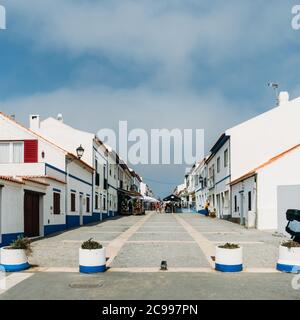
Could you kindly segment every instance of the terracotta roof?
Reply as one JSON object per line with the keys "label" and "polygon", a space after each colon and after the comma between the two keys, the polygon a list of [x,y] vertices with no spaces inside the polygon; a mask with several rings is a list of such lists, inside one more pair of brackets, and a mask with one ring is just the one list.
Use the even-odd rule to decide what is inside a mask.
{"label": "terracotta roof", "polygon": [[45,179],[52,180],[58,182],[62,184],[66,184],[66,182],[62,180],[58,179],[57,178],[45,175],[41,175],[37,176],[22,176],[26,178],[41,179]]}
{"label": "terracotta roof", "polygon": [[40,181],[34,179],[36,178],[28,177],[21,177],[23,181],[27,182],[25,181],[27,181],[43,185],[44,186],[51,186],[47,183],[42,182]]}
{"label": "terracotta roof", "polygon": [[281,158],[300,147],[300,144],[298,144],[293,147],[279,154],[265,162],[247,173],[236,179],[229,184],[232,185],[242,181],[256,174],[257,171],[271,164]]}
{"label": "terracotta roof", "polygon": [[0,176],[0,180],[6,181],[19,184],[23,184],[25,183],[20,180],[14,178],[10,176]]}

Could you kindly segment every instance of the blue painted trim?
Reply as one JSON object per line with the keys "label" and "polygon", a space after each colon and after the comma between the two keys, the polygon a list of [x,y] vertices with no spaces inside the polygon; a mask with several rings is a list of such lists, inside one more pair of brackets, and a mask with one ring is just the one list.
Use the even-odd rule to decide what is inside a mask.
{"label": "blue painted trim", "polygon": [[219,181],[214,184],[217,185],[227,179],[231,177],[231,175],[229,175]]}
{"label": "blue painted trim", "polygon": [[1,264],[0,266],[7,272],[16,272],[25,270],[29,268],[30,268],[30,266],[28,262],[25,262],[27,263],[13,265],[9,265]]}
{"label": "blue painted trim", "polygon": [[242,264],[236,265],[228,265],[220,264],[216,263],[215,268],[217,271],[226,272],[239,272],[243,270],[243,266]]}
{"label": "blue painted trim", "polygon": [[44,228],[44,236],[48,236],[47,235],[63,231],[65,231],[67,227],[66,224],[59,224],[55,225],[45,225]]}
{"label": "blue painted trim", "polygon": [[77,193],[77,191],[73,189],[71,189],[70,192]]}
{"label": "blue painted trim", "polygon": [[81,195],[85,194],[83,192],[79,192],[80,196]]}
{"label": "blue painted trim", "polygon": [[91,195],[90,194],[86,194],[86,196],[91,197]]}
{"label": "blue painted trim", "polygon": [[56,192],[61,193],[61,190],[56,188],[53,188],[53,191]]}
{"label": "blue painted trim", "polygon": [[276,269],[283,272],[292,273],[300,273],[300,264],[299,266],[295,265],[289,265],[281,264],[277,263]]}
{"label": "blue painted trim", "polygon": [[[88,182],[83,180],[83,179],[77,177],[71,174],[69,174],[69,178],[70,177],[81,182],[90,186],[92,186],[92,184]],[[61,173],[65,175],[67,175],[67,173],[66,172],[47,163],[46,162],[46,166]]]}
{"label": "blue painted trim", "polygon": [[87,224],[95,222],[99,222],[101,220],[100,217],[101,219],[100,213],[94,213],[90,216],[83,216],[83,224]]}
{"label": "blue painted trim", "polygon": [[69,177],[70,177],[81,182],[90,186],[92,186],[92,184],[83,180],[82,179],[77,177],[70,174],[69,173]]}
{"label": "blue painted trim", "polygon": [[52,169],[65,175],[67,175],[65,171],[58,168],[54,166],[47,163],[46,162],[45,166]]}
{"label": "blue painted trim", "polygon": [[79,271],[82,273],[92,273],[105,272],[106,270],[106,265],[98,266],[81,266],[80,264],[79,269]]}
{"label": "blue painted trim", "polygon": [[117,191],[118,191],[118,188],[116,188],[108,183],[108,186]]}
{"label": "blue painted trim", "polygon": [[20,236],[24,236],[24,232],[20,232],[18,233],[2,234],[2,242],[0,243],[0,247],[6,246],[11,244],[11,242],[15,240]]}
{"label": "blue painted trim", "polygon": [[80,216],[78,215],[66,215],[66,225],[68,229],[70,228],[79,227],[80,225]]}

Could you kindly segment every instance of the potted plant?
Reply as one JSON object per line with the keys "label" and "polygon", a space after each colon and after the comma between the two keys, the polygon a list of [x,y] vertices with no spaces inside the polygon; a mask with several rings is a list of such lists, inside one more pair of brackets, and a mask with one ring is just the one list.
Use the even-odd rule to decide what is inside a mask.
{"label": "potted plant", "polygon": [[243,270],[243,253],[242,248],[238,244],[226,243],[227,244],[223,245],[216,246],[215,267],[216,271],[229,272],[239,272]]}
{"label": "potted plant", "polygon": [[87,241],[84,242],[79,250],[79,271],[82,273],[92,273],[105,272],[106,270],[106,251],[104,247],[99,243],[95,241],[94,242],[92,238]]}
{"label": "potted plant", "polygon": [[15,272],[25,270],[29,268],[30,266],[28,262],[28,257],[32,252],[30,239],[26,238],[20,236],[15,240],[9,246],[1,248],[1,266],[8,272]]}
{"label": "potted plant", "polygon": [[300,272],[300,245],[298,242],[291,240],[282,243],[279,248],[279,258],[277,264],[277,270],[285,272]]}

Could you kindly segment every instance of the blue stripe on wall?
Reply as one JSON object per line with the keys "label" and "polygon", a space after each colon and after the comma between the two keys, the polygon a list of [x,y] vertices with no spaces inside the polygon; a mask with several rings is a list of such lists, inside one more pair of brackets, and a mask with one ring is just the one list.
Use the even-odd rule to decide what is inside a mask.
{"label": "blue stripe on wall", "polygon": [[71,228],[77,227],[80,226],[80,216],[78,215],[74,216],[76,215],[67,215],[66,218],[66,225],[68,229]]}
{"label": "blue stripe on wall", "polygon": [[53,191],[56,192],[61,193],[61,190],[59,189],[53,188]]}
{"label": "blue stripe on wall", "polygon": [[[93,185],[89,182],[87,182],[82,179],[75,176],[71,174],[69,174],[69,178],[70,177],[81,182],[90,186],[91,186]],[[65,175],[67,175],[67,173],[66,172],[47,163],[46,162],[46,167],[48,167],[61,173]]]}
{"label": "blue stripe on wall", "polygon": [[100,213],[94,213],[90,216],[83,216],[83,223],[86,224],[92,223],[95,222],[100,222]]}
{"label": "blue stripe on wall", "polygon": [[0,243],[0,247],[6,246],[10,245],[12,241],[16,240],[19,236],[24,236],[24,233],[22,232],[18,233],[16,233],[4,234],[2,236],[2,242]]}
{"label": "blue stripe on wall", "polygon": [[44,236],[46,236],[50,234],[60,232],[66,230],[67,226],[64,224],[61,224],[57,225],[45,225],[44,228]]}

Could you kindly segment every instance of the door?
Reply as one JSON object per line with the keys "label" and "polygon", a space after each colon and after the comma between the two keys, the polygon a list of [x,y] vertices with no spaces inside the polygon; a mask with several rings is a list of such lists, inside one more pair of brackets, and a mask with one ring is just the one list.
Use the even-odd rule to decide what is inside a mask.
{"label": "door", "polygon": [[24,232],[25,236],[30,237],[35,237],[40,235],[40,225],[39,218],[40,214],[39,209],[39,205],[40,195],[37,193],[25,191],[24,198]]}
{"label": "door", "polygon": [[80,225],[83,225],[83,197],[81,194],[79,197],[79,209],[80,221]]}
{"label": "door", "polygon": [[245,219],[244,204],[244,192],[242,192],[244,191],[240,192],[240,223],[241,225],[245,225]]}

